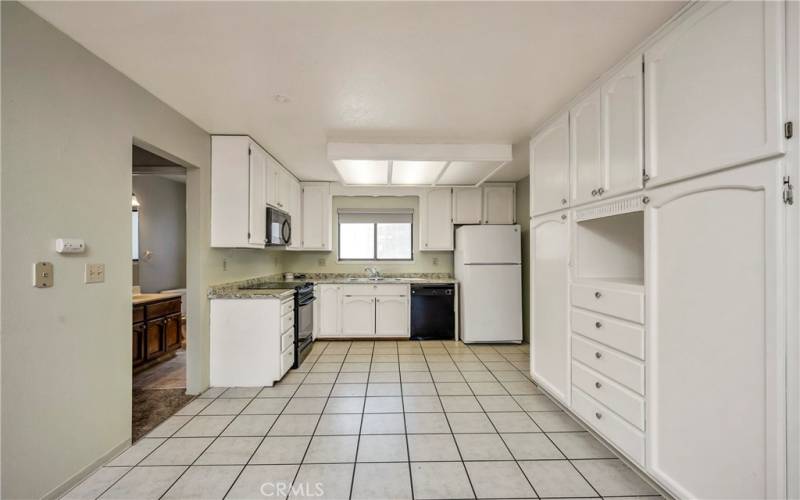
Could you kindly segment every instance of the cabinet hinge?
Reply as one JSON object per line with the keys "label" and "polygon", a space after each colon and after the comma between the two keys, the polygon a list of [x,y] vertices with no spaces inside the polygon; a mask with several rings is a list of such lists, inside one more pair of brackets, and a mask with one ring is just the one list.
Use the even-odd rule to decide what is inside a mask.
{"label": "cabinet hinge", "polygon": [[647,185],[646,184],[650,179],[650,177],[643,169],[642,173],[642,177],[643,185]]}
{"label": "cabinet hinge", "polygon": [[252,149],[250,148],[248,148],[248,156],[251,156],[252,154]]}
{"label": "cabinet hinge", "polygon": [[249,232],[248,231],[247,235],[248,241],[251,237],[251,233]]}
{"label": "cabinet hinge", "polygon": [[789,139],[793,137],[793,122],[790,121],[785,123],[784,127],[785,137],[787,139]]}
{"label": "cabinet hinge", "polygon": [[793,185],[792,187],[790,176],[783,176],[783,200],[785,204],[789,205],[793,205]]}

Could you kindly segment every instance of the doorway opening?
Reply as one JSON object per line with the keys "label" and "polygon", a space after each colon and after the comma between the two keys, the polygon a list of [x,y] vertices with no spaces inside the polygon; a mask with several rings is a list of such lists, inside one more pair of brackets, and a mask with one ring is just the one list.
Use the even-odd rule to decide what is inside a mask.
{"label": "doorway opening", "polygon": [[132,442],[136,441],[165,420],[192,398],[186,394],[186,169],[181,165],[137,145],[133,145],[132,158],[132,194],[131,199],[132,257]]}

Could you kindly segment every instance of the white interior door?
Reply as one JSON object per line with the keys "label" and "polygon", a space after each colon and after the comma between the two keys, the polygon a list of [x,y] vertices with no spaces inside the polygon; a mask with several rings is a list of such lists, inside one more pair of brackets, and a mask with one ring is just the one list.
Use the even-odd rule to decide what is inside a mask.
{"label": "white interior door", "polygon": [[782,134],[783,118],[784,3],[773,1],[749,1],[745,2],[709,2],[691,12],[677,27],[645,52],[646,67],[645,76],[648,163],[647,168],[651,186],[767,157],[784,151]]}
{"label": "white interior door", "polygon": [[535,380],[560,399],[565,405],[570,405],[570,331],[568,319],[569,301],[568,283],[569,279],[570,224],[567,211],[555,214],[534,218],[531,225],[531,315],[531,373]]}
{"label": "white interior door", "polygon": [[343,295],[341,299],[341,331],[343,336],[371,336],[375,334],[375,297],[371,296],[363,296]]}
{"label": "white interior door", "polygon": [[642,57],[638,56],[625,66],[605,83],[602,88],[602,107],[604,148],[604,183],[607,197],[634,191],[642,187],[643,167],[643,80]]}
{"label": "white interior door", "polygon": [[648,413],[647,468],[680,498],[780,498],[785,496],[785,336],[782,305],[783,288],[781,270],[784,260],[782,239],[784,210],[780,192],[782,165],[775,160],[663,187],[648,194],[651,200],[646,212],[647,381]]}
{"label": "white interior door", "polygon": [[573,205],[594,201],[602,194],[599,190],[604,187],[602,163],[602,138],[601,97],[600,88],[590,94],[570,111],[570,157],[572,177],[572,195],[571,199]]}
{"label": "white interior door", "polygon": [[459,274],[461,301],[461,311],[462,321],[460,325],[463,342],[522,342],[521,266],[521,265],[471,265],[463,266],[463,272]]}
{"label": "white interior door", "polygon": [[532,214],[536,215],[554,211],[568,206],[569,200],[569,174],[570,170],[569,157],[569,118],[567,112],[531,140],[530,145],[530,169]]}
{"label": "white interior door", "polygon": [[380,296],[375,299],[375,308],[376,312],[375,325],[375,333],[379,336],[406,337],[410,335],[409,324],[409,298],[406,296]]}

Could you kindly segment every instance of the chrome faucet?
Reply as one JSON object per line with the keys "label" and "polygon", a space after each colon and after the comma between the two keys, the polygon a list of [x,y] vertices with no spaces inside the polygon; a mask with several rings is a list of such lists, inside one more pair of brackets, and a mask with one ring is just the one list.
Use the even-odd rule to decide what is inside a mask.
{"label": "chrome faucet", "polygon": [[380,279],[380,273],[378,269],[374,267],[367,267],[363,270],[367,272],[368,272],[368,278],[373,279]]}

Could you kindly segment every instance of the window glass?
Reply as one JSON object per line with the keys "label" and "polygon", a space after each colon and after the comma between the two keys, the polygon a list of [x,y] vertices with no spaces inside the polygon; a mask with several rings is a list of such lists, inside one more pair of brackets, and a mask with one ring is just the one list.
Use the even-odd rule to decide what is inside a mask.
{"label": "window glass", "polygon": [[413,239],[412,235],[413,221],[413,213],[409,210],[388,210],[372,212],[349,209],[340,209],[338,214],[339,220],[339,260],[413,260]]}
{"label": "window glass", "polygon": [[339,235],[340,259],[346,259],[369,260],[374,259],[374,224],[364,223],[340,223]]}
{"label": "window glass", "polygon": [[412,256],[411,248],[412,242],[411,227],[411,223],[377,223],[377,259],[401,259],[410,260]]}

